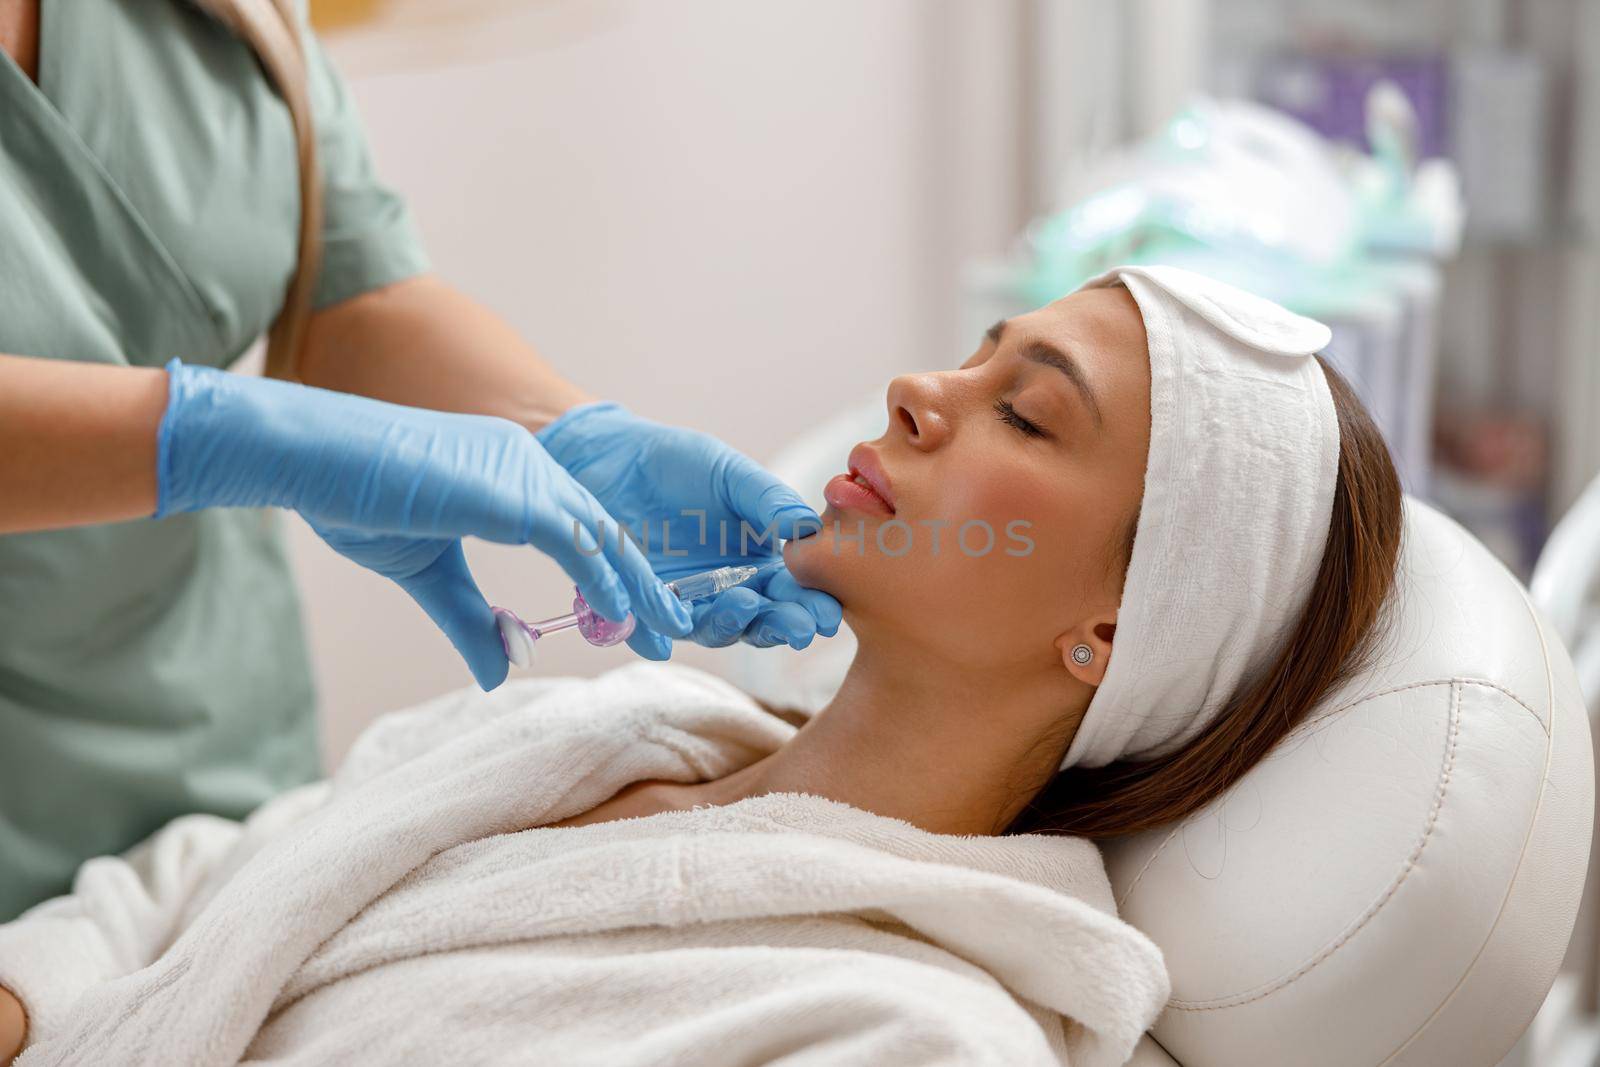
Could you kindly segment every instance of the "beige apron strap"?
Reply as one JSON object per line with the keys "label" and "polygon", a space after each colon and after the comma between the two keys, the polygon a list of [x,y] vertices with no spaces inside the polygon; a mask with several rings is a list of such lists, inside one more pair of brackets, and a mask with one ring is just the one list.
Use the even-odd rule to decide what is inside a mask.
{"label": "beige apron strap", "polygon": [[296,381],[311,308],[312,292],[321,258],[322,191],[319,179],[307,65],[292,0],[196,0],[197,4],[235,32],[253,48],[291,113],[298,158],[301,213],[296,265],[280,313],[267,334],[266,375]]}

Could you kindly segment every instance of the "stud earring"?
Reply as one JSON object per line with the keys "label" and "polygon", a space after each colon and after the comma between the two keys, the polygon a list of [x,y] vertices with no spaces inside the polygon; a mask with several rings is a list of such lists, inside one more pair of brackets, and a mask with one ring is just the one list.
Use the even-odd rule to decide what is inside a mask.
{"label": "stud earring", "polygon": [[1093,659],[1093,651],[1088,645],[1080,643],[1074,646],[1071,651],[1071,656],[1074,662],[1080,666],[1089,664]]}

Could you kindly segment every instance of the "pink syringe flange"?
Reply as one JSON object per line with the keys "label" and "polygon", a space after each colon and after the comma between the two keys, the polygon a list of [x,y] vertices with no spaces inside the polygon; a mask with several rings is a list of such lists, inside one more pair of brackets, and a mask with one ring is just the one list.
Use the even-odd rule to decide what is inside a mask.
{"label": "pink syringe flange", "polygon": [[635,618],[630,611],[621,622],[612,622],[594,611],[576,589],[572,613],[529,624],[509,609],[498,607],[492,608],[507,657],[517,667],[527,667],[532,661],[534,645],[540,638],[550,633],[575,627],[589,644],[601,647],[608,647],[625,641],[635,630]]}

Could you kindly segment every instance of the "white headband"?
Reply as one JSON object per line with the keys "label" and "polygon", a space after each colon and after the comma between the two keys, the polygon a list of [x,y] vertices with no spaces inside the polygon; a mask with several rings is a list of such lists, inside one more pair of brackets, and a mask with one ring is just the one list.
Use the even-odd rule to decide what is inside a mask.
{"label": "white headband", "polygon": [[1082,289],[1125,285],[1139,306],[1146,330],[1151,371],[1151,433],[1143,500],[1107,669],[1061,766],[1099,767],[1117,760],[1145,760],[1176,751],[1208,725],[1238,688],[1267,667],[1305,604],[1321,562],[1330,521],[1339,454],[1338,420],[1325,376],[1313,354],[1328,345],[1328,327],[1220,282],[1171,266],[1118,267],[1086,283]]}

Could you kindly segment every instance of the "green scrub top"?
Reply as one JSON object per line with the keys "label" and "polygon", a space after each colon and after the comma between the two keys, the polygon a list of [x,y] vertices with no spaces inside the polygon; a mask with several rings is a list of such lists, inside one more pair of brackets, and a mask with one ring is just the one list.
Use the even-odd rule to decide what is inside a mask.
{"label": "green scrub top", "polygon": [[[168,518],[0,537],[0,922],[68,887],[75,868],[87,857],[123,851],[178,815],[199,811],[240,818],[269,797],[319,774],[313,690],[297,600],[274,512],[218,510]],[[297,164],[289,115],[246,43],[196,8],[177,0],[42,0],[38,85],[0,51],[0,353],[157,367],[175,355],[190,363],[225,366],[235,361],[275,318],[294,265],[299,207]],[[306,30],[327,219],[315,303],[321,307],[424,271],[426,260],[402,202],[375,178],[353,101]]]}

